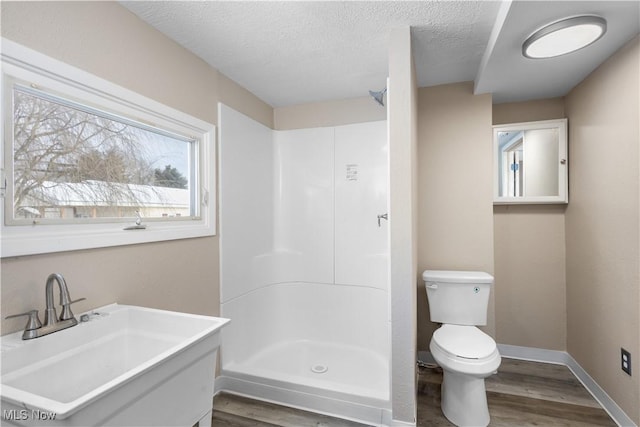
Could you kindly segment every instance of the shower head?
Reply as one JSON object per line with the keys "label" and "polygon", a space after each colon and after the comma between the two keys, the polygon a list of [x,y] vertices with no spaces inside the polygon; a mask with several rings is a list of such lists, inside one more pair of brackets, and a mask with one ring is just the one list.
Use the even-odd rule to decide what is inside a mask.
{"label": "shower head", "polygon": [[383,90],[376,92],[370,90],[369,92],[370,96],[372,96],[377,103],[384,107],[385,106],[384,101],[384,95],[387,91],[387,90],[386,86]]}

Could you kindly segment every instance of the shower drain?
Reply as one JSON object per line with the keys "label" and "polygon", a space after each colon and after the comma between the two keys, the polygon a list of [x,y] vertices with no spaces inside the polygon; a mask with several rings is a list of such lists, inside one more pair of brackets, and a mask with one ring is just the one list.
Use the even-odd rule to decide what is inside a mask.
{"label": "shower drain", "polygon": [[318,364],[311,366],[311,371],[319,374],[327,372],[328,368],[326,365]]}

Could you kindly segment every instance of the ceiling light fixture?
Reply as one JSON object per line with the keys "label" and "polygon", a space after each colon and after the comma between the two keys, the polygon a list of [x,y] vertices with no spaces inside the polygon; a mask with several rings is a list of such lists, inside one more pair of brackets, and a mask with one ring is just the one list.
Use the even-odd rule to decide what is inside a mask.
{"label": "ceiling light fixture", "polygon": [[605,34],[606,30],[606,20],[597,16],[586,15],[568,18],[550,24],[538,30],[528,37],[522,47],[522,52],[525,57],[535,59],[555,57],[573,52],[583,48],[595,42]]}

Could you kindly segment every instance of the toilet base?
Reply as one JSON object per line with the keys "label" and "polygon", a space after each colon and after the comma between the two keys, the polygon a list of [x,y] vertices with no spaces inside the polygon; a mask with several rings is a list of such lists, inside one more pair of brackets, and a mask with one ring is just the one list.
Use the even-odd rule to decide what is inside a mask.
{"label": "toilet base", "polygon": [[484,378],[480,378],[468,375],[464,375],[449,371],[444,370],[443,380],[441,390],[441,408],[446,418],[458,427],[485,427],[489,424],[490,418],[487,401]]}

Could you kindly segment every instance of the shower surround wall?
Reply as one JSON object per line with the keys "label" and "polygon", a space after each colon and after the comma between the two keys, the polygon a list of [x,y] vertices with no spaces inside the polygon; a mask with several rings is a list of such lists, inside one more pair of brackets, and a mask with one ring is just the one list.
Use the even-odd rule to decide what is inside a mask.
{"label": "shower surround wall", "polygon": [[233,320],[223,335],[221,378],[217,382],[219,389],[243,394],[374,424],[390,423],[389,381],[390,357],[388,222],[378,216],[388,213],[388,150],[386,121],[332,127],[278,131],[273,131],[226,106],[220,104],[220,167],[221,313]]}

